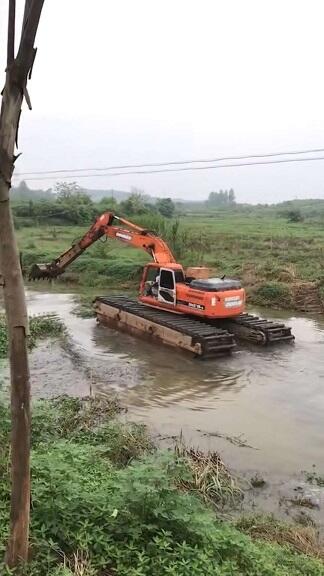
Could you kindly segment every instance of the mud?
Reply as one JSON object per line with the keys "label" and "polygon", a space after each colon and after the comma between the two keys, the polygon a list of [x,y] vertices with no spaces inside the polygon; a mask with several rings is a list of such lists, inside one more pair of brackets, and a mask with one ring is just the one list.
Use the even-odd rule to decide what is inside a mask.
{"label": "mud", "polygon": [[[187,442],[201,448],[219,451],[223,459],[247,482],[257,473],[265,480],[264,486],[247,490],[244,506],[252,510],[259,509],[278,513],[283,516],[312,518],[324,528],[324,489],[306,484],[303,471],[312,471],[315,464],[318,474],[324,475],[323,439],[324,391],[324,320],[264,310],[251,310],[269,318],[279,318],[291,325],[296,338],[296,344],[269,349],[260,349],[249,346],[240,348],[229,358],[206,361],[200,361],[170,348],[141,340],[98,325],[93,318],[83,320],[71,312],[75,307],[75,296],[67,294],[30,292],[28,296],[29,313],[57,312],[67,325],[68,337],[66,344],[44,342],[31,354],[31,371],[34,396],[55,396],[62,393],[81,395],[89,393],[90,387],[107,395],[116,390],[128,409],[128,418],[147,423],[164,444],[170,444],[172,437],[182,433]],[[315,505],[309,508],[295,505],[305,497]]]}

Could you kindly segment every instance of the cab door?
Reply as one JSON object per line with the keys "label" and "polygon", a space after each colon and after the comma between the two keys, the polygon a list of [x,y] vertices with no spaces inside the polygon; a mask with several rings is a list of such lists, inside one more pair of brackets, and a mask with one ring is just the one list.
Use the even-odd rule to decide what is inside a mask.
{"label": "cab door", "polygon": [[160,268],[160,272],[158,286],[158,300],[161,302],[171,304],[175,306],[176,304],[176,287],[174,271],[169,269],[164,268]]}

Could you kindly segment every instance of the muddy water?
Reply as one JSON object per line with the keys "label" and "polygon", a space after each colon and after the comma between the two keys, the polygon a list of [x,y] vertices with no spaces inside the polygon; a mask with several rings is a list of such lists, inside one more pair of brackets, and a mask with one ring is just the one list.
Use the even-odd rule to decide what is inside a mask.
{"label": "muddy water", "polygon": [[[97,325],[94,319],[82,319],[72,313],[75,304],[73,295],[49,293],[28,293],[29,313],[55,312],[62,316],[69,332],[71,347],[60,351],[57,346],[46,343],[32,355],[32,374],[36,393],[55,394],[68,391],[83,394],[89,389],[89,382],[107,394],[116,389],[127,406],[132,419],[143,420],[165,436],[178,435],[181,431],[191,444],[219,450],[226,460],[242,471],[259,470],[274,477],[287,477],[316,466],[318,471],[324,474],[324,319],[291,316],[287,314],[262,311],[268,318],[278,317],[291,325],[296,338],[296,343],[271,349],[241,347],[229,358],[206,361],[195,360],[170,348],[138,339]],[[233,443],[233,437],[238,438],[251,447],[240,447]],[[229,438],[218,437],[219,433]]]}

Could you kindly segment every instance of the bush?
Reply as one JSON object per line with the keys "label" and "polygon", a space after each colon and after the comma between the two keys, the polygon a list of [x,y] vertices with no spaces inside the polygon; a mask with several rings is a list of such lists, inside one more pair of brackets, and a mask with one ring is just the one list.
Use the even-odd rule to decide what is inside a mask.
{"label": "bush", "polygon": [[303,217],[300,210],[299,209],[295,209],[295,210],[288,211],[286,215],[288,222],[295,223],[301,222],[303,221]]}
{"label": "bush", "polygon": [[161,198],[163,199],[159,199],[156,203],[156,207],[159,213],[163,216],[167,218],[171,218],[174,214],[175,209],[175,205],[171,199],[172,198]]}
{"label": "bush", "polygon": [[292,299],[291,294],[289,288],[286,284],[277,282],[278,283],[273,282],[273,283],[264,284],[258,287],[256,291],[253,294],[253,301],[258,304],[265,305],[283,307],[287,307],[292,306]]}

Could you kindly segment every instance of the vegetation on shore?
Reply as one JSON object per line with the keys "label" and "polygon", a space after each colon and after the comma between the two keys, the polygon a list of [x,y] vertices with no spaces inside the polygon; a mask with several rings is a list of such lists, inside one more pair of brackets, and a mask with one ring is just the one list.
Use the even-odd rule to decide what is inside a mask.
{"label": "vegetation on shore", "polygon": [[[295,287],[302,283],[314,283],[318,288],[319,296],[324,297],[324,276],[321,266],[324,248],[324,227],[307,223],[291,223],[277,217],[259,216],[255,213],[249,214],[238,214],[229,210],[211,216],[183,216],[178,220],[166,220],[159,216],[149,217],[144,215],[135,217],[135,221],[156,231],[167,240],[179,260],[185,265],[208,265],[214,275],[227,275],[241,279],[247,290],[250,303],[281,308],[295,308]],[[80,291],[102,289],[137,290],[142,267],[148,260],[147,254],[124,245],[117,241],[99,241],[77,260],[68,269],[56,282],[57,287],[73,286]],[[51,261],[85,233],[87,226],[44,226],[34,228],[20,228],[17,233],[26,273],[33,263]]]}
{"label": "vegetation on shore", "polygon": [[[208,576],[248,575],[253,576],[320,576],[324,574],[324,567],[321,561],[301,552],[320,555],[320,548],[299,548],[290,540],[281,535],[280,545],[268,537],[264,542],[261,528],[256,541],[243,532],[252,532],[251,523],[235,526],[221,519],[214,504],[220,505],[219,497],[210,492],[207,499],[203,483],[197,484],[197,464],[189,453],[161,452],[155,449],[143,426],[122,423],[114,418],[121,409],[117,401],[99,398],[77,399],[64,397],[48,401],[38,401],[33,408],[32,433],[32,465],[31,550],[29,565],[18,573],[24,576],[153,576]],[[2,557],[7,536],[9,507],[9,408],[2,404],[0,408],[0,555]],[[225,492],[229,488],[226,475],[219,479]],[[10,574],[3,565],[0,574]]]}
{"label": "vegetation on shore", "polygon": [[[56,337],[62,334],[64,330],[64,326],[60,319],[53,315],[43,315],[39,316],[35,316],[30,318],[29,324],[30,334],[28,343],[31,350],[36,344],[38,340],[50,337]],[[6,319],[4,315],[0,313],[0,358],[6,358],[8,353],[8,339]]]}
{"label": "vegetation on shore", "polygon": [[[36,195],[34,201],[31,191],[22,182],[13,209],[23,264],[26,274],[33,263],[51,261],[83,235],[96,216],[107,210],[112,210],[155,232],[167,241],[178,260],[185,265],[207,265],[213,275],[225,275],[240,278],[247,290],[249,301],[254,304],[283,308],[297,308],[306,299],[312,310],[324,308],[324,278],[322,267],[324,248],[324,200],[290,201],[275,205],[260,205],[256,206],[236,204],[234,190],[211,192],[206,202],[183,202],[174,203],[169,199],[154,199],[135,189],[129,197],[118,203],[115,197],[104,197],[96,202],[83,190],[75,184],[59,183],[56,188],[56,194],[46,192],[44,197]],[[78,286],[80,290],[103,288],[129,290],[137,290],[142,267],[148,260],[147,254],[124,245],[117,241],[102,239],[90,248],[56,281],[59,286],[64,284]]]}

